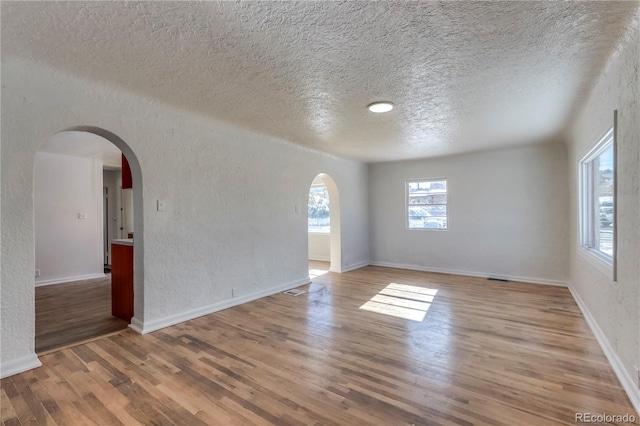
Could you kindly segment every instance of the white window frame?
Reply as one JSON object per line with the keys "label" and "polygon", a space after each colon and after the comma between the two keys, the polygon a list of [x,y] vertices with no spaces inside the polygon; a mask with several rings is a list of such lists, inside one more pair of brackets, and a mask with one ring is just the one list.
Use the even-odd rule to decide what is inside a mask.
{"label": "white window frame", "polygon": [[[405,180],[405,229],[412,231],[446,231],[450,228],[449,201],[449,183],[447,177],[438,177],[440,178],[435,178],[413,179]],[[446,184],[446,189],[445,191],[447,203],[445,204],[446,208],[446,228],[414,228],[410,227],[409,220],[409,207],[413,205],[409,205],[409,184],[417,182],[436,182],[439,181],[444,181]],[[440,204],[430,204],[433,205],[442,205]]]}
{"label": "white window frame", "polygon": [[[615,262],[616,228],[616,211],[617,207],[616,192],[616,160],[614,130],[613,126],[579,162],[579,244],[581,250],[604,265],[607,273],[612,272]],[[595,191],[594,187],[595,177],[595,167],[594,160],[610,147],[614,148],[613,163],[614,182],[613,203],[613,227],[612,231],[613,245],[613,252],[611,256],[599,250],[599,235],[596,231],[595,223],[600,220],[600,209],[599,202],[595,200]]]}

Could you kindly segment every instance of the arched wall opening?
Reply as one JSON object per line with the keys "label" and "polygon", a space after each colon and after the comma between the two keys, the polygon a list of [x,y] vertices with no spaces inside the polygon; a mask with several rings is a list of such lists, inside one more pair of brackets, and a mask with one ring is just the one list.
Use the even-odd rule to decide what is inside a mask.
{"label": "arched wall opening", "polygon": [[[337,185],[331,176],[325,173],[320,173],[314,178],[309,186],[310,194],[315,185],[320,184],[325,186],[328,192],[329,204],[329,214],[330,218],[329,227],[329,251],[330,271],[335,272],[342,272],[341,261],[341,221],[340,214],[341,210],[339,192]],[[309,212],[307,218],[307,227],[309,238],[311,235],[309,225],[310,221]]]}
{"label": "arched wall opening", "polygon": [[[94,199],[84,198],[85,204],[89,206],[87,211],[82,204],[73,202],[73,191],[74,185],[67,189],[61,188],[59,183],[57,189],[67,202],[61,201],[62,214],[66,217],[67,223],[69,223],[69,216],[74,215],[73,219],[78,220],[77,232],[88,232],[92,234],[82,241],[90,241],[89,245],[92,253],[87,259],[95,260],[95,252],[96,226],[99,226],[99,237],[98,249],[108,250],[109,256],[113,257],[110,248],[114,247],[114,254],[117,248],[127,246],[129,259],[128,263],[130,274],[127,279],[130,284],[133,280],[133,296],[127,296],[128,309],[131,328],[140,332],[138,325],[143,317],[144,301],[144,270],[143,253],[144,241],[142,173],[139,161],[131,148],[118,136],[106,130],[90,126],[78,126],[55,133],[42,143],[34,160],[34,178],[33,193],[36,204],[34,208],[34,246],[36,254],[36,262],[38,262],[38,246],[36,237],[45,229],[47,234],[48,246],[52,247],[52,232],[55,236],[56,229],[47,229],[43,226],[38,226],[39,222],[45,224],[54,222],[42,221],[42,209],[37,210],[38,202],[38,197],[42,197],[43,191],[42,184],[43,176],[37,179],[37,167],[43,168],[43,164],[55,163],[56,155],[44,155],[60,153],[65,157],[56,157],[80,166],[77,175],[73,172],[65,173],[67,182],[75,178],[81,181],[84,176],[88,182],[80,182],[80,185],[85,185],[82,191],[85,197],[88,191],[94,194]],[[108,213],[105,207],[107,200],[106,194],[103,193],[103,165],[100,157],[91,164],[91,152],[82,152],[82,149],[96,149],[95,145],[100,143],[111,148],[110,156],[120,151],[123,163],[128,163],[132,190],[122,190],[121,193],[132,192],[130,199],[133,211],[132,220],[123,218],[123,220],[132,221],[135,234],[133,241],[120,242],[127,244],[111,245],[113,239],[127,239],[127,231],[122,231],[110,234],[107,238],[108,218],[103,217]],[[48,284],[64,283],[65,274],[57,270],[62,279],[54,279],[39,281],[36,277],[36,285],[40,286]],[[104,278],[101,283],[104,291],[104,286],[109,285],[108,291],[113,291],[110,285],[112,279],[111,274],[107,274],[107,262],[105,257]],[[85,169],[85,163],[71,160],[74,156],[81,160],[89,161],[89,168]],[[64,233],[59,232],[60,244],[64,247]],[[84,330],[78,330],[78,340],[83,340]],[[75,285],[73,291],[82,291],[81,286]],[[55,171],[60,165],[51,168],[48,172]],[[42,346],[42,341],[38,352],[46,351]],[[36,316],[36,335],[38,331],[38,320]],[[91,141],[91,144],[81,145],[85,141]],[[75,150],[79,151],[66,153],[65,150]],[[36,263],[36,275],[40,272]],[[125,326],[129,321],[123,317],[122,322],[126,321]],[[112,199],[115,204],[115,194],[112,194]],[[88,226],[83,227],[81,222],[85,222]],[[48,200],[47,203],[56,202],[55,200]],[[71,265],[70,270],[74,270],[75,265]],[[103,259],[101,252],[98,261]],[[73,279],[69,281],[77,281],[82,284],[78,279]],[[51,259],[46,258],[50,265]],[[40,174],[46,174],[41,169]],[[39,301],[36,296],[36,306]],[[38,343],[34,335],[36,342],[36,350]],[[78,319],[72,319],[70,323]],[[91,270],[95,269],[92,264]],[[97,329],[96,334],[101,332]],[[57,148],[54,142],[58,143]],[[53,140],[54,145],[50,145]],[[121,197],[123,202],[125,197]],[[120,265],[124,262],[120,260]],[[82,278],[80,274],[77,278]],[[87,283],[92,281],[87,279]],[[118,203],[121,206],[119,198]]]}

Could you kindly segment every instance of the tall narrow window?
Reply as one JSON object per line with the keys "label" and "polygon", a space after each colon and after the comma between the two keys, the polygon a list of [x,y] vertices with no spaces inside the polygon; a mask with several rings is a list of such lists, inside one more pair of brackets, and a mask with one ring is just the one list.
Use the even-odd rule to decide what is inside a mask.
{"label": "tall narrow window", "polygon": [[612,128],[580,162],[580,183],[581,193],[580,208],[581,246],[597,255],[608,263],[613,264],[614,235],[613,231],[615,215],[614,166],[613,130]]}
{"label": "tall narrow window", "polygon": [[447,183],[446,179],[431,179],[427,180],[414,180],[406,182],[407,224],[408,229],[447,229]]}
{"label": "tall narrow window", "polygon": [[309,192],[308,209],[308,232],[325,233],[330,233],[330,215],[329,196],[327,188],[325,185],[312,185]]}

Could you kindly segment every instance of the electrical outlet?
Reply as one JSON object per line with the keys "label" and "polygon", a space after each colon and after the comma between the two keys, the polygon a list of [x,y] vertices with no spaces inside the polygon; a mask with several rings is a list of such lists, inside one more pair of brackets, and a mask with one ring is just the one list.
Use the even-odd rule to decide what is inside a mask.
{"label": "electrical outlet", "polygon": [[232,288],[232,297],[237,297],[238,292],[237,288]]}
{"label": "electrical outlet", "polygon": [[35,269],[35,277],[40,277],[41,275],[41,270],[39,269]]}

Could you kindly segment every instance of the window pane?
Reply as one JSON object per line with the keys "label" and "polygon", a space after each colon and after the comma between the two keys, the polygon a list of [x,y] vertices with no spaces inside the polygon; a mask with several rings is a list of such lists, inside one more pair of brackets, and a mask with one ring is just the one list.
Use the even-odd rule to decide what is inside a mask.
{"label": "window pane", "polygon": [[326,186],[319,186],[315,187],[311,187],[309,192],[308,211],[308,232],[330,232],[330,221],[329,198]]}
{"label": "window pane", "polygon": [[410,182],[408,184],[408,191],[410,194],[417,193],[427,194],[434,193],[446,193],[446,180],[440,180],[438,181],[432,181]]}
{"label": "window pane", "polygon": [[421,206],[417,207],[411,206],[409,208],[409,217],[430,217],[435,216],[439,217],[442,216],[446,216],[446,205],[434,205],[432,206]]}
{"label": "window pane", "polygon": [[409,228],[416,229],[447,229],[447,217],[423,217],[409,216]]}
{"label": "window pane", "polygon": [[431,206],[409,207],[409,217],[408,215],[409,228],[422,229],[428,228],[433,229],[441,229],[446,228],[446,205],[435,205]]}
{"label": "window pane", "polygon": [[409,204],[446,204],[447,200],[446,199],[446,193],[441,194],[428,195],[416,194],[409,194]]}
{"label": "window pane", "polygon": [[613,212],[614,208],[613,199],[613,190],[614,186],[613,177],[613,145],[604,150],[594,161],[595,165],[595,177],[594,188],[596,192],[596,200],[598,200],[598,216],[595,221],[596,231],[598,235],[598,244],[596,248],[600,251],[610,256],[613,256],[613,223],[614,217]]}

